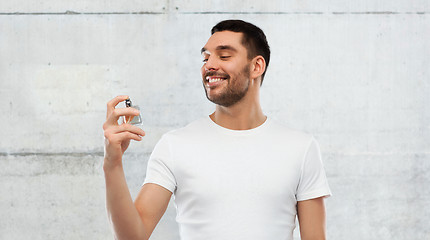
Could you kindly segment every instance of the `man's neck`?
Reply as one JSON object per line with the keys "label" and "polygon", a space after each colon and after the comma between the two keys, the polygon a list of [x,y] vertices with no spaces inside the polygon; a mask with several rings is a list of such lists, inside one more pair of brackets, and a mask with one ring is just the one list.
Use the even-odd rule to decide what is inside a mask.
{"label": "man's neck", "polygon": [[216,111],[209,116],[214,122],[223,127],[234,130],[246,130],[251,129],[257,127],[261,125],[265,122],[267,117],[263,113],[259,101],[259,96],[258,92],[253,94],[251,92],[248,94],[240,101],[232,106],[226,107],[218,105],[216,107]]}

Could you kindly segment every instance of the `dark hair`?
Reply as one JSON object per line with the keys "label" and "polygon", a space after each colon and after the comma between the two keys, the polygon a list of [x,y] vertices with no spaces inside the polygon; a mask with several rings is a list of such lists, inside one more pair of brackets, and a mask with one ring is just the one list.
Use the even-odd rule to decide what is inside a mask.
{"label": "dark hair", "polygon": [[267,41],[266,37],[263,31],[258,27],[250,23],[240,20],[224,20],[215,25],[212,29],[211,32],[212,35],[217,32],[226,31],[238,32],[243,33],[242,43],[247,50],[248,54],[248,58],[251,59],[259,55],[263,57],[266,63],[266,68],[262,75],[261,80],[261,85],[264,78],[270,59],[270,48]]}

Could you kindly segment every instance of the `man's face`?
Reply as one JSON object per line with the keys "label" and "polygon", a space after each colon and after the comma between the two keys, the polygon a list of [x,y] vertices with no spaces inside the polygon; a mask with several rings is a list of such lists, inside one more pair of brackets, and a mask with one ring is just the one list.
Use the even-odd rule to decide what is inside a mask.
{"label": "man's face", "polygon": [[242,44],[242,33],[238,33],[229,31],[223,31],[215,33],[211,36],[206,44],[202,49],[202,54],[204,63],[201,69],[202,78],[207,98],[214,103],[226,107],[233,105],[242,99],[246,94],[248,90],[250,78],[250,65],[251,61],[247,58],[247,50]]}

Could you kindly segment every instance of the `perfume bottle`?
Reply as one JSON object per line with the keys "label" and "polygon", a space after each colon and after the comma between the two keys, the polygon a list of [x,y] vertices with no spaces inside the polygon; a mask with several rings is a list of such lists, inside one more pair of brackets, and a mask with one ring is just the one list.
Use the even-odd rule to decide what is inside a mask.
{"label": "perfume bottle", "polygon": [[[124,116],[124,122],[127,123],[134,125],[141,125],[142,123],[142,118],[140,112],[138,116]],[[129,98],[125,100],[125,106],[127,107],[131,107],[136,109],[140,111],[140,110],[139,106],[135,105],[132,105],[130,98]]]}

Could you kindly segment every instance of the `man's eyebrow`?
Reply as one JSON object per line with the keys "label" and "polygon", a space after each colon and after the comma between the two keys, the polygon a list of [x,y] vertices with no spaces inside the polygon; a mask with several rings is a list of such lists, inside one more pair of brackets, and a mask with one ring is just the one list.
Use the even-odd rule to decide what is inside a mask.
{"label": "man's eyebrow", "polygon": [[[216,47],[216,50],[229,50],[235,52],[237,52],[237,49],[229,45],[220,45]],[[203,47],[201,50],[201,54],[205,53],[206,52],[210,52],[207,49]]]}
{"label": "man's eyebrow", "polygon": [[217,46],[216,50],[228,50],[232,51],[237,52],[236,48],[233,47],[229,45],[219,45],[221,46]]}

